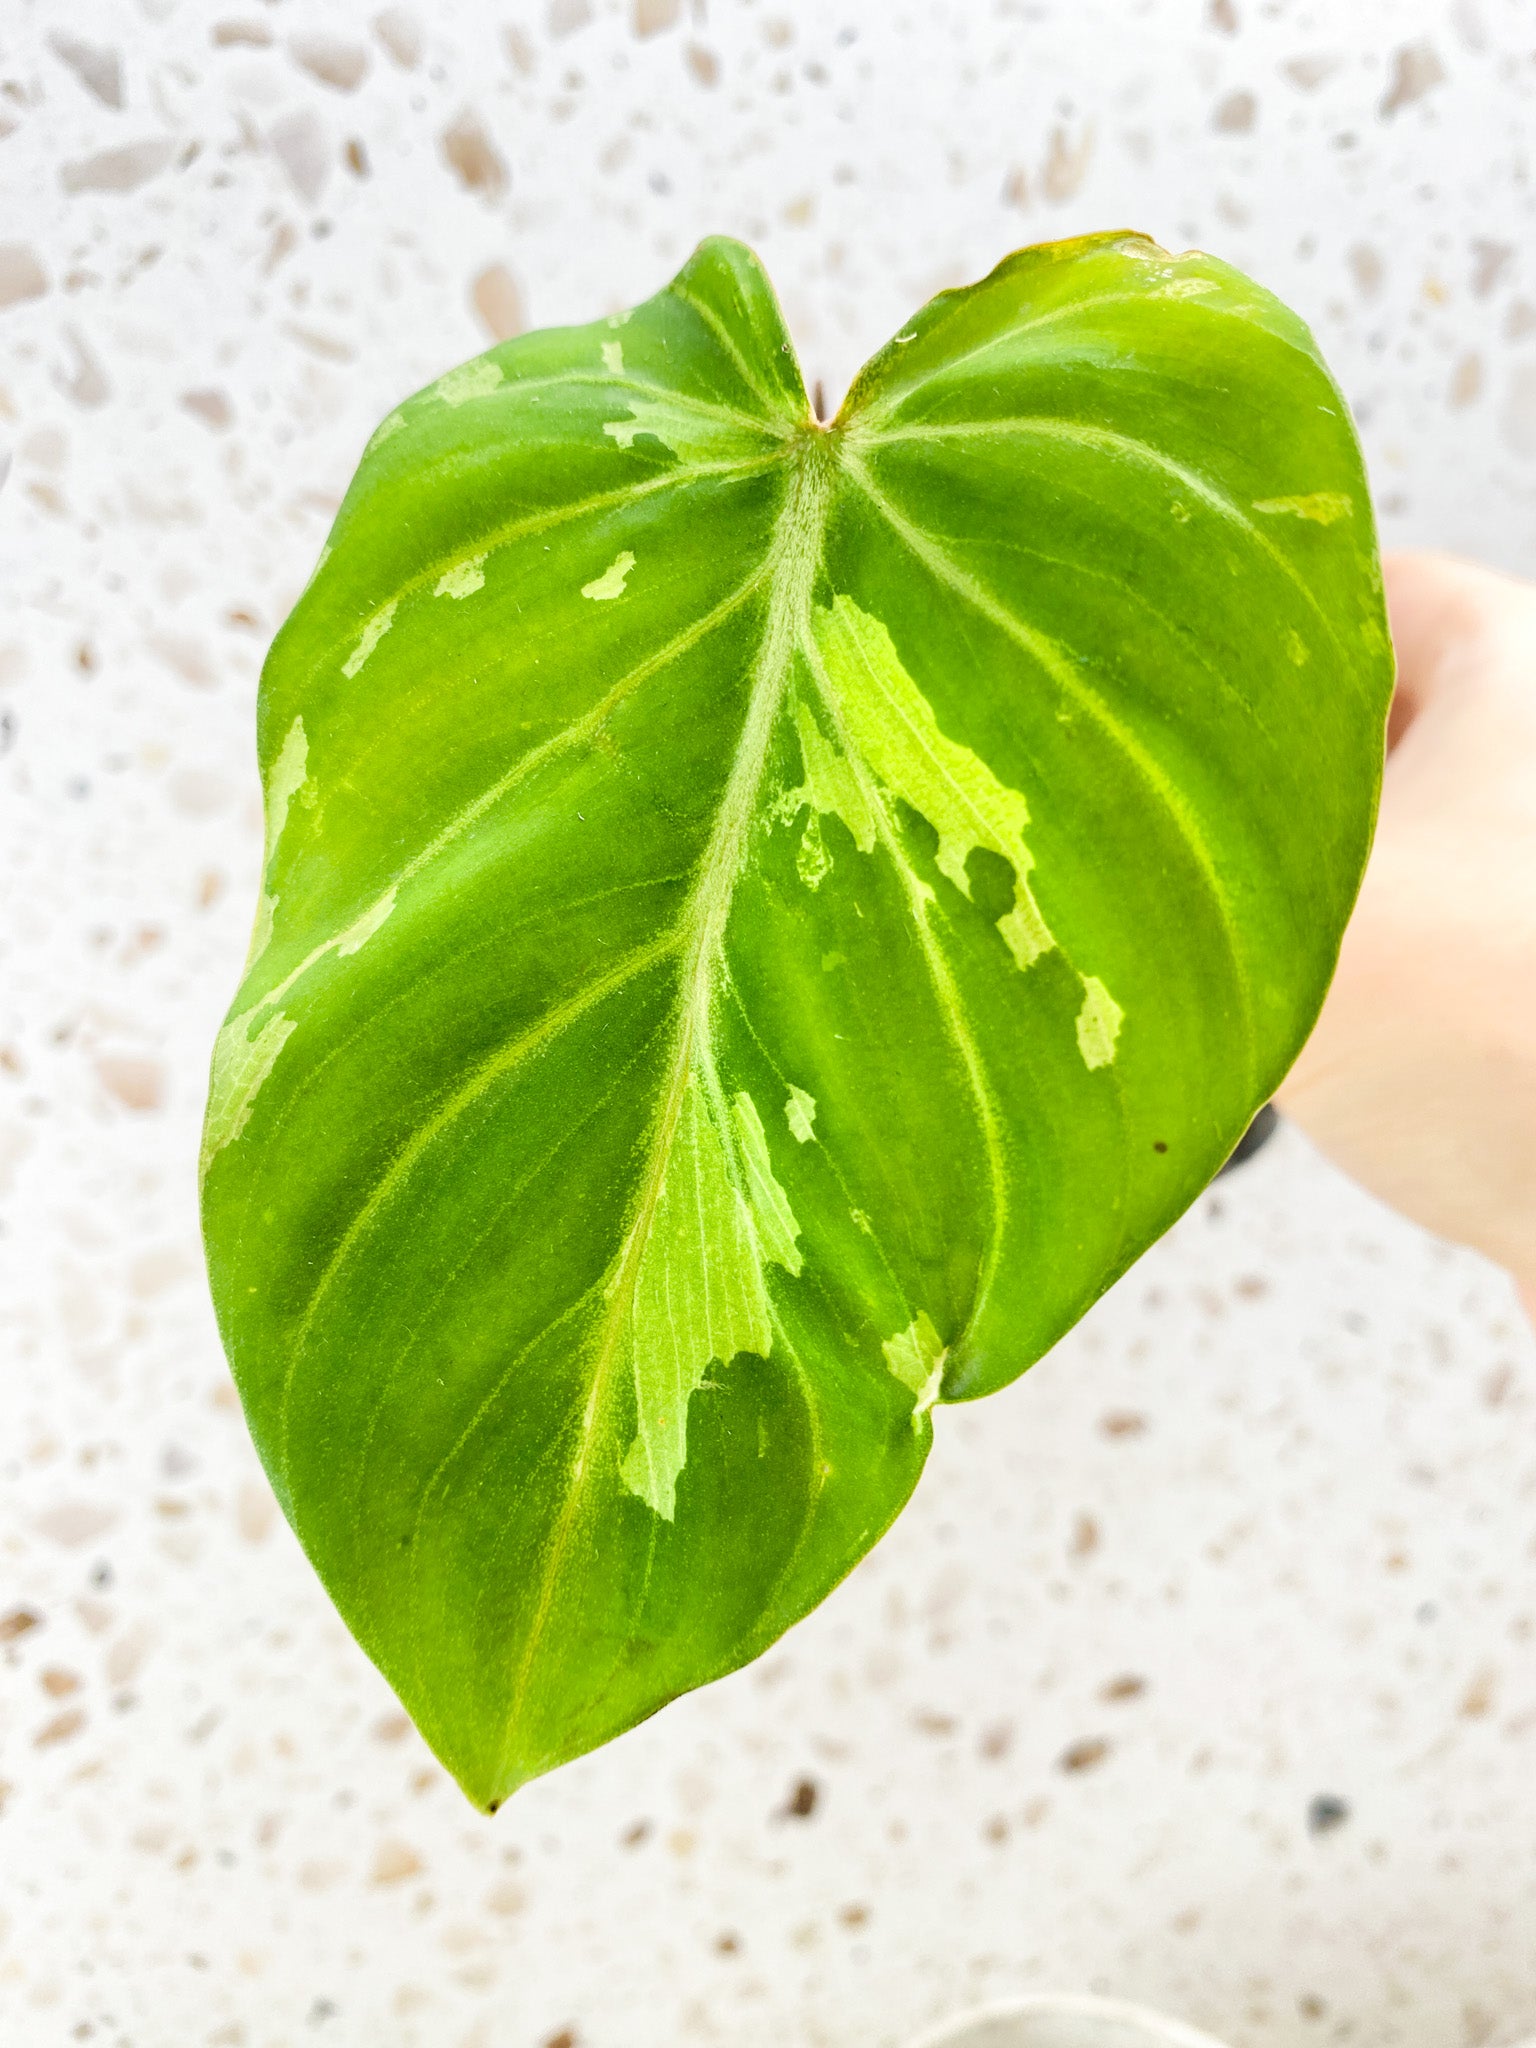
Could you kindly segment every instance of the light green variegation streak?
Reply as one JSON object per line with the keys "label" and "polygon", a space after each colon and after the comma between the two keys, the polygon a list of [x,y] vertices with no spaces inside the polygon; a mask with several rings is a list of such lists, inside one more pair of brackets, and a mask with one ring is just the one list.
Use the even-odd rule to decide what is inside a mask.
{"label": "light green variegation streak", "polygon": [[798,1274],[802,1266],[796,1221],[769,1164],[763,1125],[749,1096],[741,1092],[731,1105],[741,1160],[733,1163],[701,1077],[691,1075],[637,1276],[630,1326],[630,1367],[636,1387],[639,1430],[620,1468],[624,1483],[668,1522],[674,1518],[676,1482],[685,1464],[688,1408],[711,1362],[729,1363],[740,1351],[768,1357],[773,1342],[772,1311],[762,1269],[767,1258]]}
{"label": "light green variegation streak", "polygon": [[1353,499],[1346,493],[1318,492],[1293,496],[1253,501],[1253,511],[1269,515],[1289,515],[1326,526],[1353,515]]}
{"label": "light green variegation streak", "polygon": [[278,898],[264,885],[293,800],[304,790],[307,780],[307,740],[301,715],[294,718],[267,779],[263,865],[263,885],[243,973],[248,975],[270,941]]}
{"label": "light green variegation streak", "polygon": [[477,554],[466,558],[445,571],[434,588],[433,595],[462,601],[482,589],[485,582],[483,570],[485,554]]}
{"label": "light green variegation streak", "polygon": [[257,1095],[296,1023],[280,1013],[273,1015],[251,1036],[245,1014],[223,1026],[215,1042],[210,1079],[210,1091],[200,1156],[200,1179],[205,1179],[215,1154],[239,1137],[248,1120]]}
{"label": "light green variegation streak", "polygon": [[621,598],[625,594],[626,580],[637,559],[631,550],[621,551],[602,574],[581,587],[581,595],[588,600],[611,601]]}
{"label": "light green variegation streak", "polygon": [[788,1097],[785,1107],[786,1119],[792,1135],[801,1144],[815,1140],[814,1125],[817,1109],[816,1101],[809,1093],[792,1084],[788,1087]]}
{"label": "light green variegation streak", "polygon": [[430,388],[427,395],[453,407],[491,394],[504,382],[504,374],[499,364],[489,357],[479,357],[447,373]]}
{"label": "light green variegation streak", "polygon": [[386,604],[368,620],[351,654],[342,666],[342,675],[350,680],[358,674],[382,638],[392,627],[398,600]]}
{"label": "light green variegation streak", "polygon": [[308,745],[302,715],[294,718],[267,779],[265,826],[264,866],[269,866],[286,823],[291,802],[302,790],[307,780]]}
{"label": "light green variegation streak", "polygon": [[883,1343],[882,1349],[888,1368],[895,1377],[913,1393],[912,1428],[916,1430],[940,1396],[947,1350],[927,1313],[920,1312],[909,1327]]}
{"label": "light green variegation streak", "polygon": [[900,661],[887,628],[845,596],[837,596],[830,608],[815,612],[814,629],[828,675],[838,693],[849,737],[876,778],[928,820],[940,837],[936,865],[969,899],[972,893],[966,862],[972,850],[987,849],[1007,860],[1015,872],[1014,906],[998,921],[998,929],[1019,966],[1026,969],[1056,944],[1030,893],[1027,877],[1034,864],[1022,835],[1030,816],[1024,796],[1004,786],[977,755],[942,734],[932,708]]}
{"label": "light green variegation streak", "polygon": [[[735,1105],[736,1135],[745,1157],[731,1159],[711,1044],[713,1007],[720,980],[719,950],[797,640],[806,630],[831,480],[826,448],[806,443],[775,530],[767,616],[744,726],[720,811],[684,920],[692,939],[682,982],[672,1080],[652,1142],[652,1168],[609,1292],[612,1305],[593,1373],[592,1390],[569,1498],[573,1502],[614,1345],[621,1330],[636,1402],[636,1436],[620,1467],[624,1483],[665,1520],[674,1517],[676,1483],[686,1459],[687,1405],[712,1361],[728,1363],[739,1349],[768,1358],[774,1337],[762,1264],[771,1257],[797,1272],[794,1219],[769,1167],[761,1119]],[[705,1221],[688,1221],[678,1176]]]}
{"label": "light green variegation streak", "polygon": [[806,805],[810,813],[804,826],[796,863],[802,881],[813,890],[818,888],[833,865],[819,825],[822,814],[841,817],[860,852],[869,853],[875,844],[876,826],[871,803],[851,762],[823,738],[810,707],[797,699],[793,714],[802,754],[802,784],[780,797],[772,813],[778,819],[790,820]]}
{"label": "light green variegation streak", "polygon": [[1092,1071],[1113,1062],[1124,1014],[1101,980],[1087,975],[1083,980],[1084,1000],[1076,1021],[1076,1034],[1080,1053],[1086,1066]]}
{"label": "light green variegation streak", "polygon": [[[396,889],[392,886],[344,929],[318,947],[263,998],[225,1021],[215,1042],[210,1076],[209,1101],[200,1157],[200,1174],[204,1179],[216,1153],[237,1140],[247,1124],[256,1096],[268,1077],[296,1024],[274,1008],[291,986],[321,960],[331,955],[345,959],[358,952],[386,921],[395,907]],[[252,947],[264,950],[271,928],[276,899],[269,895],[263,897]],[[272,1012],[258,1028],[257,1019]]]}
{"label": "light green variegation streak", "polygon": [[773,1173],[764,1126],[754,1101],[745,1091],[739,1091],[732,1100],[732,1115],[748,1197],[763,1254],[797,1277],[802,1270],[803,1258],[797,1244],[799,1230],[785,1191]]}
{"label": "light green variegation streak", "polygon": [[1232,969],[1232,985],[1242,1017],[1241,1046],[1246,1079],[1251,1080],[1256,1040],[1251,989],[1237,937],[1240,926],[1231,898],[1185,797],[1128,724],[1081,678],[1061,648],[1010,610],[907,518],[879,487],[858,457],[848,450],[844,456],[846,472],[908,548],[934,575],[1038,662],[1045,673],[1093,719],[1133,765],[1173,823],[1218,914]]}
{"label": "light green variegation streak", "polygon": [[[973,1320],[981,1314],[993,1282],[1010,1208],[1010,1186],[997,1101],[952,971],[929,917],[934,894],[914,871],[889,816],[869,778],[869,767],[856,759],[844,708],[812,623],[807,623],[800,650],[811,672],[845,758],[854,763],[876,824],[878,841],[891,859],[904,893],[945,1030],[965,1071],[984,1145],[987,1162],[990,1226],[972,1314]],[[852,1210],[853,1221],[873,1238],[876,1234],[863,1210]]]}
{"label": "light green variegation streak", "polygon": [[719,416],[664,396],[650,399],[625,389],[619,394],[631,417],[605,422],[601,431],[622,449],[631,450],[638,436],[651,435],[685,461],[712,453],[720,446]]}
{"label": "light green variegation streak", "polygon": [[[646,1270],[670,1161],[684,1116],[703,1107],[718,1117],[720,1091],[710,1064],[711,1021],[720,979],[720,945],[761,790],[765,760],[782,705],[794,651],[809,632],[809,613],[831,486],[826,450],[816,440],[801,446],[765,565],[769,580],[764,630],[743,728],[716,820],[680,925],[686,944],[670,1073],[650,1136],[648,1163],[613,1277],[589,1370],[587,1399],[557,1518],[543,1553],[528,1627],[509,1691],[506,1742],[511,1743],[585,1497],[599,1420],[611,1398],[614,1367],[627,1368],[635,1399],[636,1436],[624,1460],[623,1481],[660,1516],[675,1510],[676,1479],[686,1458],[686,1414],[673,1418],[666,1397],[635,1364],[646,1355],[643,1319],[668,1299]],[[697,1317],[680,1337],[691,1382],[697,1388],[723,1337]],[[768,1325],[759,1355],[770,1356],[772,1325]],[[743,1320],[756,1324],[750,1307]]]}
{"label": "light green variegation streak", "polygon": [[[847,736],[877,780],[926,818],[940,837],[936,865],[968,898],[972,895],[966,863],[970,852],[981,847],[1001,855],[1015,869],[1014,904],[996,926],[1021,970],[1057,946],[1026,883],[1035,862],[1021,835],[1030,818],[1025,798],[1002,784],[977,754],[943,735],[930,704],[901,662],[886,626],[842,595],[828,608],[815,611],[813,624],[828,683],[836,693]],[[1085,994],[1076,1032],[1079,1051],[1090,1070],[1113,1063],[1123,1013],[1101,979],[1081,975]],[[806,787],[794,795],[804,801],[812,788],[841,788],[821,761],[813,776],[807,755]],[[835,767],[856,784],[852,763],[843,757]],[[814,745],[829,756],[830,750],[812,724]]]}

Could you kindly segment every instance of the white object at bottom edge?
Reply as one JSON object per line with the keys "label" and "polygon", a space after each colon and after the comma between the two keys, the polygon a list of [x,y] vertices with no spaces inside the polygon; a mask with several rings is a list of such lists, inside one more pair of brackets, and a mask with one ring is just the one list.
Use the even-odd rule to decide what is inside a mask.
{"label": "white object at bottom edge", "polygon": [[[948,2021],[909,2044],[909,2048],[1226,2048],[1217,2038],[1153,2010],[1124,2001],[1088,1995],[1038,1994],[977,2009]],[[1536,2037],[1518,2044],[1518,2048],[1536,2048]]]}
{"label": "white object at bottom edge", "polygon": [[910,2044],[910,2048],[1226,2048],[1215,2038],[1157,2012],[1123,2001],[1093,1996],[1040,1994],[982,2008],[949,2020]]}

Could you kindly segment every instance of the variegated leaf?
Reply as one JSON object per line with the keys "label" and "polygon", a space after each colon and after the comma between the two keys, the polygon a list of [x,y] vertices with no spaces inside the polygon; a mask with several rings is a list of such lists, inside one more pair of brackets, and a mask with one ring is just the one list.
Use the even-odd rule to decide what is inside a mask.
{"label": "variegated leaf", "polygon": [[1299,321],[1228,266],[1119,234],[1021,252],[972,289],[942,294],[869,363],[830,429],[814,422],[770,287],[747,250],[716,240],[633,315],[506,343],[406,402],[372,440],[315,578],[271,649],[259,705],[269,838],[253,952],[216,1051],[204,1157],[206,1227],[216,1304],[251,1426],[285,1510],[346,1619],[470,1795],[485,1805],[758,1652],[823,1596],[892,1521],[922,1469],[936,1403],[990,1392],[1037,1359],[1206,1183],[1301,1045],[1324,992],[1371,834],[1390,672],[1367,490],[1346,409]]}

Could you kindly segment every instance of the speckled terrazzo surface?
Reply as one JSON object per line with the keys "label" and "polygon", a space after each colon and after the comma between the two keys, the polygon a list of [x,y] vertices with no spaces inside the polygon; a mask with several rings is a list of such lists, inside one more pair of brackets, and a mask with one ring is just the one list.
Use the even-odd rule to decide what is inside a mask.
{"label": "speckled terrazzo surface", "polygon": [[1528,162],[1536,133],[1536,24],[1524,0],[1354,0],[1342,5],[836,0],[421,0],[414,12],[341,0],[7,0],[0,26],[0,566],[0,2035],[6,2047],[441,2048],[892,2048],[952,2007],[1019,1989],[1099,1989],[1163,2004],[1243,2048],[1342,2041],[1483,2047],[1536,2028],[1536,1348],[1501,1277],[1385,1215],[1285,1135],[1200,1205],[1046,1364],[984,1408],[947,1412],[916,1504],[848,1585],[766,1659],[481,1820],[433,1764],[331,1612],[270,1503],[222,1366],[199,1270],[192,1180],[206,1052],[244,952],[260,840],[250,718],[261,649],[309,570],[367,432],[399,397],[516,325],[596,316],[651,291],[709,229],[756,243],[828,396],[921,299],[1031,238],[1131,224],[1246,265],[1310,317],[1360,416],[1388,534],[1536,564],[1536,277]]}

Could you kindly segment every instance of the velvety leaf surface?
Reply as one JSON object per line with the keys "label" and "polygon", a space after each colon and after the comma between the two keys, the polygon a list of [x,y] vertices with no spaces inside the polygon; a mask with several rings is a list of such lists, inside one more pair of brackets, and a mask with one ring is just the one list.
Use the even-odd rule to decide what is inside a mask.
{"label": "velvety leaf surface", "polygon": [[866,367],[832,429],[815,425],[769,284],[745,248],[707,242],[670,287],[626,317],[508,342],[409,400],[374,435],[315,578],[271,649],[259,705],[268,826],[264,892],[246,975],[216,1049],[204,1154],[206,1234],[219,1319],[255,1437],[287,1513],[345,1618],[472,1798],[485,1805],[757,1653],[825,1594],[892,1521],[922,1469],[935,1402],[994,1390],[1036,1359],[1201,1190],[1299,1049],[1324,992],[1371,834],[1391,669],[1366,489],[1348,415],[1303,326],[1271,297],[1215,260],[1113,235],[1021,252],[972,289],[941,295]]}

